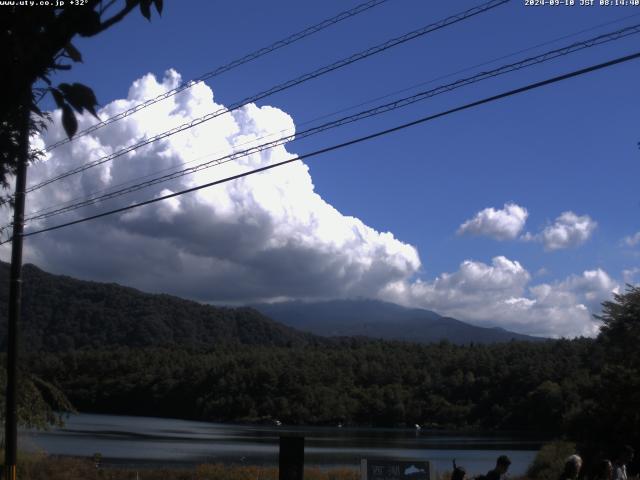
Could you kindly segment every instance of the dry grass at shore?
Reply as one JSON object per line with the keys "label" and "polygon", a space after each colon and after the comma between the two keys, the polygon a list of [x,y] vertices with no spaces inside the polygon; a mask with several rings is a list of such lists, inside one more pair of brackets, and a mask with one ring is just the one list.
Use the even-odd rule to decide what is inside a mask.
{"label": "dry grass at shore", "polygon": [[[97,468],[92,460],[83,458],[49,456],[42,454],[31,454],[21,456],[18,466],[18,479],[23,480],[278,480],[278,467],[248,466],[233,466],[221,464],[205,464],[192,468],[162,468],[138,469],[110,467]],[[326,470],[318,468],[305,468],[304,480],[359,480],[359,473],[358,469],[341,468]]]}
{"label": "dry grass at shore", "polygon": [[[108,466],[97,468],[93,460],[85,457],[58,457],[40,453],[20,453],[18,460],[18,479],[23,480],[278,480],[278,468],[271,466],[204,464],[189,468],[143,468],[139,469]],[[546,444],[537,455],[525,476],[511,476],[511,480],[553,480],[557,477],[567,455],[575,452],[575,444],[560,441]],[[305,468],[304,480],[359,480],[360,476],[359,467],[345,468],[323,469],[315,467]],[[436,473],[434,480],[449,480],[451,472],[441,471]]]}

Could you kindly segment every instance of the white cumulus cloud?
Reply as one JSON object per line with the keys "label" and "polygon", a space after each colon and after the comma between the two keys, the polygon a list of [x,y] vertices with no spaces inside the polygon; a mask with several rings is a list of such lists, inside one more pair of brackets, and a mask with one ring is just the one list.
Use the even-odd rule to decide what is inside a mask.
{"label": "white cumulus cloud", "polygon": [[469,260],[464,261],[456,272],[442,274],[432,281],[398,282],[389,286],[384,293],[386,299],[407,305],[416,306],[433,310],[439,313],[486,326],[499,326],[513,331],[542,336],[560,337],[593,336],[598,332],[599,322],[592,317],[600,311],[600,303],[611,298],[612,293],[620,291],[617,283],[602,269],[585,271],[580,275],[572,275],[562,281],[531,285],[532,276],[520,263],[501,256],[492,259],[491,264]]}
{"label": "white cumulus cloud", "polygon": [[525,225],[528,214],[527,209],[514,203],[505,203],[503,209],[486,208],[478,212],[473,218],[466,221],[459,227],[458,234],[471,234],[488,236],[500,240],[511,240],[517,238]]}
{"label": "white cumulus cloud", "polygon": [[584,215],[580,216],[570,211],[566,211],[556,218],[553,224],[547,226],[539,233],[535,235],[527,233],[521,237],[526,241],[538,241],[543,243],[545,250],[550,251],[574,247],[584,244],[591,236],[597,227],[597,222],[592,219],[589,215]]}
{"label": "white cumulus cloud", "polygon": [[[210,302],[232,303],[287,298],[374,296],[389,283],[406,279],[417,272],[421,264],[416,248],[396,239],[391,233],[376,231],[358,219],[339,212],[316,193],[307,165],[300,162],[109,217],[29,238],[24,258],[48,270],[96,280],[114,281],[147,290],[166,292]],[[115,186],[158,171],[176,170],[231,153],[269,134],[271,140],[296,130],[291,117],[275,107],[250,105],[222,116],[31,193],[28,198],[28,213]],[[56,149],[29,170],[31,185],[63,172],[221,108],[207,85],[201,83],[124,119]],[[171,193],[293,157],[283,145],[272,149],[175,179],[81,211],[31,224],[30,228],[48,226]],[[100,110],[100,117],[107,117],[178,86],[181,76],[171,69],[160,81],[150,74],[134,81],[125,99],[115,100]],[[43,145],[65,138],[60,125],[60,111],[55,111],[54,124],[34,142]],[[80,120],[80,129],[95,122],[88,114]]]}
{"label": "white cumulus cloud", "polygon": [[598,269],[585,271],[580,275],[572,275],[562,282],[557,285],[560,290],[571,292],[575,294],[592,312],[599,312],[602,301],[609,298],[612,293],[619,293],[619,285],[603,270],[599,268]]}

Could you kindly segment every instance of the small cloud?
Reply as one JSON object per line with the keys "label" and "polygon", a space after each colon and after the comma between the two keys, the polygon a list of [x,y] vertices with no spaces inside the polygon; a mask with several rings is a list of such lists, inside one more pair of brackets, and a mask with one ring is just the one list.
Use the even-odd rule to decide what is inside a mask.
{"label": "small cloud", "polygon": [[553,225],[546,227],[541,234],[543,243],[546,250],[556,250],[580,245],[587,241],[597,226],[597,223],[587,215],[579,216],[570,211],[562,213],[556,220]]}
{"label": "small cloud", "polygon": [[563,213],[555,219],[554,223],[546,227],[540,233],[533,235],[529,231],[519,238],[524,241],[538,241],[543,243],[545,250],[550,251],[579,246],[586,242],[591,236],[597,226],[597,222],[588,215],[577,216],[574,212],[568,211]]}
{"label": "small cloud", "polygon": [[472,219],[468,220],[461,225],[457,231],[458,235],[469,234],[488,236],[500,240],[511,240],[517,238],[524,226],[529,213],[525,208],[513,203],[505,203],[503,209],[499,210],[492,208],[486,208],[477,213]]}
{"label": "small cloud", "polygon": [[529,232],[527,232],[521,236],[520,239],[520,240],[525,241],[534,241],[537,239],[535,235]]}
{"label": "small cloud", "polygon": [[640,267],[633,267],[633,268],[622,270],[623,281],[627,284],[634,285],[640,283]]}
{"label": "small cloud", "polygon": [[628,247],[633,247],[639,244],[640,244],[640,231],[639,231],[634,234],[629,236],[624,237],[622,241],[623,245],[630,246]]}
{"label": "small cloud", "polygon": [[537,277],[549,275],[550,273],[548,269],[544,267],[542,267],[535,272],[535,276]]}

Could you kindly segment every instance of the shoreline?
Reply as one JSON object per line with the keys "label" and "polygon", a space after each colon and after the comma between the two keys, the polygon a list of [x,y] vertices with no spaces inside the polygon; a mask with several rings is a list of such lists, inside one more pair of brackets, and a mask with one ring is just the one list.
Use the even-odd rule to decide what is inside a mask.
{"label": "shoreline", "polygon": [[[41,453],[31,453],[19,452],[18,467],[18,477],[24,480],[127,480],[131,479],[162,480],[278,480],[278,468],[273,466],[239,465],[226,465],[219,463],[207,463],[184,467],[128,468],[116,465],[96,464],[93,460],[85,457],[69,456],[54,456]],[[340,468],[324,470],[316,467],[305,467],[304,476],[305,480],[359,480],[359,469]]]}

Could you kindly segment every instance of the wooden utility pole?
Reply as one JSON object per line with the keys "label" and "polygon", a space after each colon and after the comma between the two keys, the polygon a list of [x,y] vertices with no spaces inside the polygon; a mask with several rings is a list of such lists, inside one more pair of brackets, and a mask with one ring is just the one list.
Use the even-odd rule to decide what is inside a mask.
{"label": "wooden utility pole", "polygon": [[18,333],[17,329],[21,311],[22,263],[24,216],[27,166],[29,154],[29,139],[31,90],[30,86],[24,94],[20,113],[22,117],[19,139],[19,151],[17,161],[12,245],[7,342],[7,375],[5,429],[5,480],[16,480],[17,450],[17,345]]}

